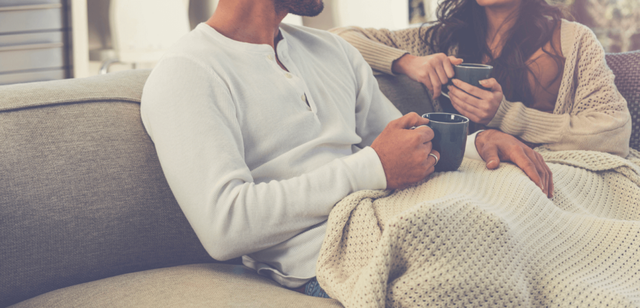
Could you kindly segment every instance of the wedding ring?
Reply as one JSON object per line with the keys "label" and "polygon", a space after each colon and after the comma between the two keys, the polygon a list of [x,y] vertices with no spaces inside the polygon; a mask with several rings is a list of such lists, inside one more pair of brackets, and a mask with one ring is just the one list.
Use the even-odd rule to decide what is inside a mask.
{"label": "wedding ring", "polygon": [[434,167],[436,165],[437,165],[439,159],[438,158],[434,153],[429,153],[429,155],[434,157],[435,161]]}

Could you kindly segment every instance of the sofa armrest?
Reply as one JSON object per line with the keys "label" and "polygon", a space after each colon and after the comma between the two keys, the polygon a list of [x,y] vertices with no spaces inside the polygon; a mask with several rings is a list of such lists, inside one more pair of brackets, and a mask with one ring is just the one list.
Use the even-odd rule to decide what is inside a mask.
{"label": "sofa armrest", "polygon": [[606,55],[606,60],[608,65],[612,70],[615,76],[615,83],[619,91],[627,101],[629,110],[632,118],[632,132],[630,142],[630,147],[640,151],[640,50],[636,51],[621,53],[611,53]]}
{"label": "sofa armrest", "polygon": [[153,145],[140,120],[139,99],[149,71],[130,71],[85,78],[6,86],[0,87],[0,228],[2,242],[0,249],[0,308],[46,292],[77,284],[136,271],[193,263],[215,262],[204,250],[183,214],[166,182]]}

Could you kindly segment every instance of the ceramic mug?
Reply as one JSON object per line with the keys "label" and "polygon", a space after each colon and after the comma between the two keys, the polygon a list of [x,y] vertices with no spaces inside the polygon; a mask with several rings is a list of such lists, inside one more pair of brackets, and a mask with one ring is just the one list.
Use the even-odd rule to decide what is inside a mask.
{"label": "ceramic mug", "polygon": [[454,171],[458,169],[464,157],[464,155],[468,131],[469,119],[463,116],[457,114],[440,112],[422,114],[422,117],[427,118],[431,121],[427,124],[434,132],[434,137],[432,141],[433,149],[440,153],[440,158],[435,167],[435,171]]}
{"label": "ceramic mug", "polygon": [[455,75],[454,78],[461,80],[474,86],[486,89],[480,85],[479,81],[484,80],[490,78],[494,66],[489,65],[472,63],[462,63],[462,64],[454,66]]}
{"label": "ceramic mug", "polygon": [[[473,63],[462,63],[454,66],[455,75],[452,79],[455,78],[482,89],[487,90],[489,89],[480,85],[479,81],[482,80],[489,79],[493,70],[493,66],[489,65]],[[453,84],[450,78],[448,83],[442,86],[442,93],[448,98],[448,91],[447,86]]]}

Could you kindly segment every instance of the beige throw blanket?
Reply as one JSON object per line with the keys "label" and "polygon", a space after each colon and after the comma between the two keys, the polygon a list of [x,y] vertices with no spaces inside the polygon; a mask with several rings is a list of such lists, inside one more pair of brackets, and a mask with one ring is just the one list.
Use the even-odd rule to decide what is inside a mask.
{"label": "beige throw blanket", "polygon": [[428,306],[465,307],[528,307],[533,306],[566,307],[640,307],[640,154],[634,150],[627,159],[597,152],[579,151],[549,152],[540,150],[554,174],[555,196],[551,200],[517,167],[504,163],[495,171],[487,170],[483,162],[466,159],[458,172],[436,173],[421,185],[392,193],[383,191],[362,191],[348,196],[335,206],[329,217],[327,235],[321,251],[317,269],[318,280],[328,294],[348,307],[424,307]]}

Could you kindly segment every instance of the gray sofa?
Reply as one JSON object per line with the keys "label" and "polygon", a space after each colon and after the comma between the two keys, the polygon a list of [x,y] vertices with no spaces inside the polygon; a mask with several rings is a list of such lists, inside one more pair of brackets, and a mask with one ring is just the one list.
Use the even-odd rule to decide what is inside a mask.
{"label": "gray sofa", "polygon": [[[16,85],[0,87],[0,307],[114,307],[128,306],[167,307],[203,306],[214,307],[342,307],[336,300],[309,297],[284,288],[240,265],[237,260],[219,263],[208,256],[183,215],[165,180],[153,146],[139,119],[139,99],[148,71],[128,71],[87,78]],[[608,55],[608,60],[617,77],[616,81],[634,115],[633,147],[638,149],[640,144],[638,116],[640,112],[640,52]],[[381,88],[403,113],[411,111],[422,113],[432,110],[424,87],[402,77],[378,76]]]}

